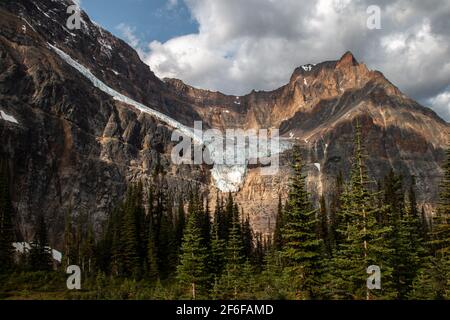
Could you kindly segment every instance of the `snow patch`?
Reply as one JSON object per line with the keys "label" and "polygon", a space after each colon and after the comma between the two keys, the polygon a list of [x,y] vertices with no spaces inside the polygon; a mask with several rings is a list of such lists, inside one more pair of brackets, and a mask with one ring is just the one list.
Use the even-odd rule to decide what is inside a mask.
{"label": "snow patch", "polygon": [[[16,251],[17,252],[22,253],[20,254],[27,253],[30,249],[31,251],[31,247],[30,243],[26,242],[16,242],[12,244]],[[62,253],[56,250],[49,247],[46,247],[46,248],[51,250],[52,252],[52,258],[60,263],[61,263],[62,259]]]}
{"label": "snow patch", "polygon": [[320,173],[321,169],[321,164],[319,163],[314,163],[314,165],[318,170]]}
{"label": "snow patch", "polygon": [[0,110],[0,119],[2,119],[9,122],[17,124],[19,124],[19,122],[12,116],[7,114],[2,110]]}
{"label": "snow patch", "polygon": [[98,41],[101,47],[101,52],[108,56],[109,57],[111,57],[111,54],[113,49],[110,43],[106,40],[102,38],[99,38]]}

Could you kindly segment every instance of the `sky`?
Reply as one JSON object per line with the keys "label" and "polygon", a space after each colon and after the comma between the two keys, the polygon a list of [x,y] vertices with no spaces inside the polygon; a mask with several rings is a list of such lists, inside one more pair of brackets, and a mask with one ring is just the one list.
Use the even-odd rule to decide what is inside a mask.
{"label": "sky", "polygon": [[[126,41],[139,52],[142,60],[148,64],[157,76],[177,78],[196,87],[237,95],[247,94],[252,90],[273,90],[287,83],[294,69],[300,65],[338,59],[347,51],[351,51],[359,61],[365,63],[370,69],[379,70],[408,96],[433,109],[443,118],[450,122],[450,0],[444,0],[203,0],[82,0],[81,5],[93,20]],[[367,12],[369,5],[377,5],[380,9],[380,29],[368,29],[367,20],[372,18],[373,11]]]}

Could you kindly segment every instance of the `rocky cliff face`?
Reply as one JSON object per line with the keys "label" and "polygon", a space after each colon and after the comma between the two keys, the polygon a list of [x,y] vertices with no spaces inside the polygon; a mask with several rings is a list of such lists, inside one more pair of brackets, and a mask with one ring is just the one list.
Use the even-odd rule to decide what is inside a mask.
{"label": "rocky cliff face", "polygon": [[[193,88],[176,79],[159,80],[129,46],[89,20],[86,14],[82,14],[81,30],[67,30],[66,25],[68,0],[46,0],[40,1],[23,0],[19,1],[3,1],[0,6],[0,155],[9,159],[15,190],[14,201],[23,235],[29,237],[30,225],[39,212],[48,217],[54,241],[58,240],[63,228],[64,215],[71,207],[75,213],[89,212],[99,223],[125,192],[127,183],[138,180],[149,181],[157,168],[164,166],[170,191],[177,194],[194,184],[214,198],[217,193],[207,165],[174,165],[170,160],[172,126],[151,114],[140,111],[128,103],[121,102],[97,87],[53,50],[49,44],[58,48],[89,70],[95,78],[117,92],[145,106],[168,116],[191,128],[195,120],[203,120],[204,126],[223,130],[229,128],[258,129],[279,128],[283,137],[301,146],[307,163],[308,185],[315,198],[322,194],[330,196],[338,171],[348,172],[352,151],[352,141],[355,119],[362,125],[367,153],[367,165],[373,180],[379,180],[392,168],[406,176],[415,175],[422,202],[431,212],[437,198],[437,187],[450,126],[430,110],[407,98],[379,72],[369,70],[364,64],[358,63],[351,53],[346,53],[340,60],[313,65],[305,65],[295,70],[288,84],[272,92],[252,92],[245,96],[238,97]],[[278,175],[260,176],[258,167],[249,167],[237,196],[245,212],[251,216],[255,229],[269,233],[279,194],[285,195],[288,188],[290,151],[282,153]]]}

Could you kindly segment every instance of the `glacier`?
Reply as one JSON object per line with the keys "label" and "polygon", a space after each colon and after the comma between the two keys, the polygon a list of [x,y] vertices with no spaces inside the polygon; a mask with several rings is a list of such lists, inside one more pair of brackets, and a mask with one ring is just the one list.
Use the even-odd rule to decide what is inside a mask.
{"label": "glacier", "polygon": [[[86,67],[76,61],[70,56],[63,51],[49,43],[48,46],[61,58],[91,82],[94,86],[110,96],[115,100],[134,107],[140,111],[150,115],[177,130],[185,136],[192,139],[196,143],[205,146],[214,164],[211,173],[215,185],[221,192],[237,192],[244,181],[247,171],[247,167],[250,159],[266,158],[274,156],[292,147],[291,142],[281,138],[274,148],[270,140],[258,139],[256,146],[251,146],[250,142],[246,142],[246,148],[234,148],[234,152],[229,153],[225,152],[218,152],[208,141],[204,141],[202,133],[189,127],[184,125],[170,117],[138,102],[116,91],[100,80]],[[262,147],[261,141],[266,147],[269,143],[272,148]],[[236,159],[241,159],[241,161],[236,161]]]}

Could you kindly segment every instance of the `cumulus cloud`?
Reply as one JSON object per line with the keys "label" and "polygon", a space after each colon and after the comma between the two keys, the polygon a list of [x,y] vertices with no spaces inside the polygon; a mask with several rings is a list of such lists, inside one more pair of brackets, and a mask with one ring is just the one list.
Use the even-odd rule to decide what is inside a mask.
{"label": "cumulus cloud", "polygon": [[[176,37],[164,43],[154,41],[144,48],[146,55],[141,55],[158,76],[179,78],[192,85],[202,88],[220,91],[231,94],[245,94],[252,90],[272,90],[286,83],[294,69],[299,65],[337,59],[347,50],[352,51],[359,60],[367,64],[370,68],[380,70],[405,93],[423,103],[431,103],[433,108],[442,116],[450,120],[448,94],[446,90],[450,83],[450,2],[446,0],[424,1],[420,0],[319,0],[315,1],[303,0],[184,0],[192,15],[199,25],[198,33]],[[381,8],[381,30],[369,30],[366,23],[368,18],[367,7],[375,4]],[[136,43],[131,36],[131,44]]]}
{"label": "cumulus cloud", "polygon": [[450,118],[450,88],[449,90],[441,93],[437,95],[437,96],[430,99],[429,104],[433,106],[434,110],[439,114],[445,119],[449,120]]}

